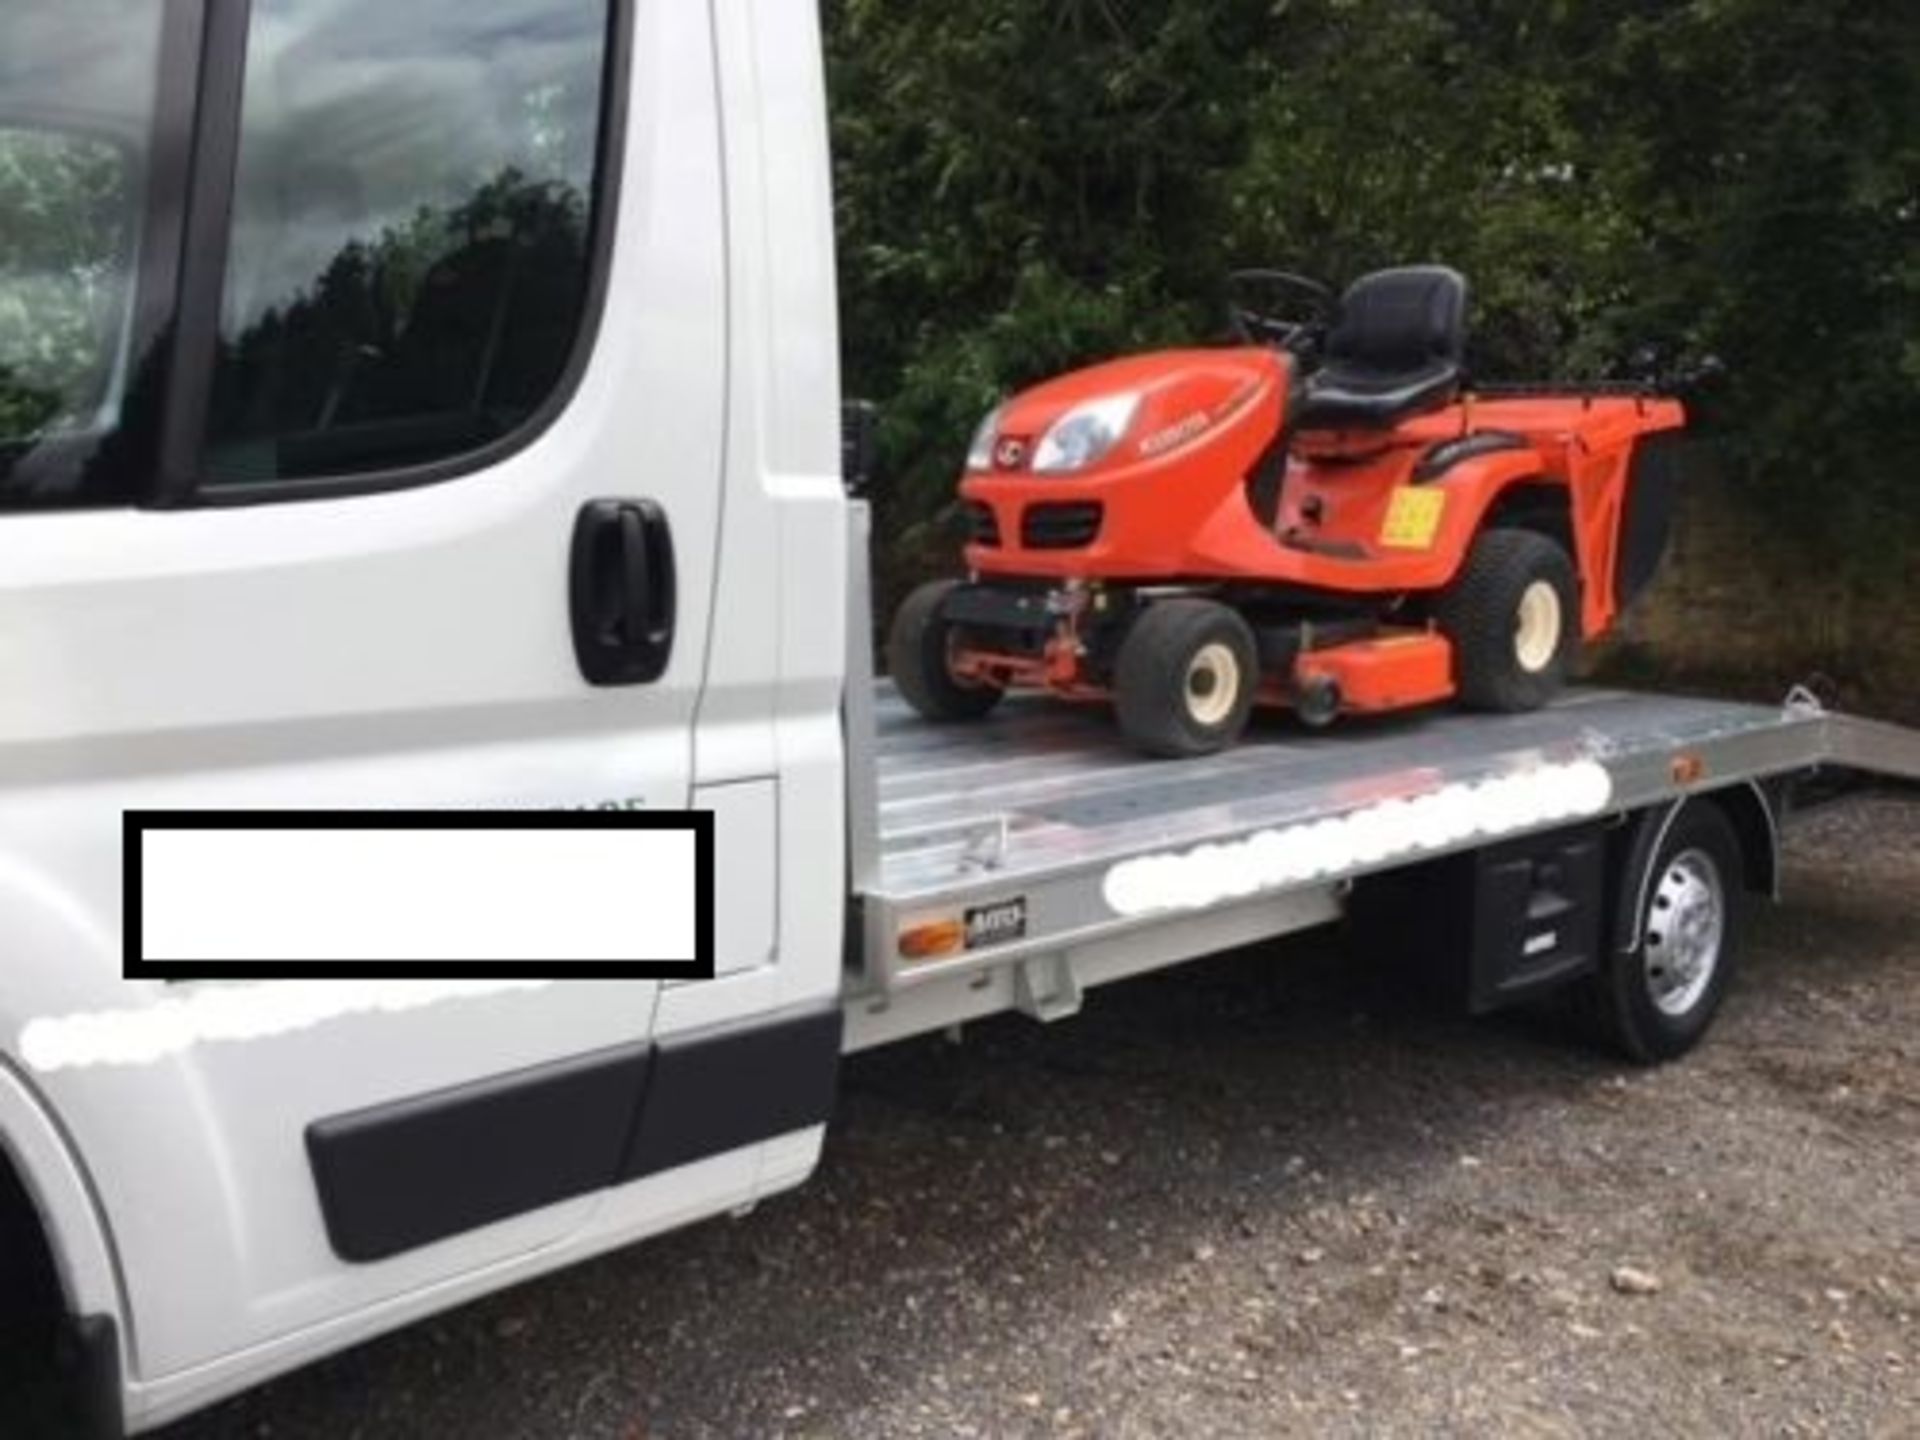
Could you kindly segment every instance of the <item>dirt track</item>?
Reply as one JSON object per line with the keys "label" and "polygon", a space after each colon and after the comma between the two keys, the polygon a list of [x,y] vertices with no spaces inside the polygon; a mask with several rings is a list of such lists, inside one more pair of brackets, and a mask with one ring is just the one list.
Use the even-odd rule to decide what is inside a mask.
{"label": "dirt track", "polygon": [[1788,906],[1758,919],[1744,976],[1706,1047],[1682,1066],[1626,1071],[1534,1020],[1370,1019],[1338,954],[1325,941],[1244,953],[1096,994],[1079,1021],[1049,1029],[1016,1019],[978,1027],[959,1048],[931,1039],[858,1060],[821,1176],[742,1222],[715,1222],[504,1295],[352,1353],[167,1432],[169,1440],[526,1437],[1419,1434],[1920,1434],[1920,797],[1854,799],[1802,822],[1792,836]]}

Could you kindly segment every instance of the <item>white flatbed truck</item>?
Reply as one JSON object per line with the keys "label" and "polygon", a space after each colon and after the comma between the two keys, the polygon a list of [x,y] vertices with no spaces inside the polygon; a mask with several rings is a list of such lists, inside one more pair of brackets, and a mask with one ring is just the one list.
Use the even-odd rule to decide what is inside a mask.
{"label": "white flatbed truck", "polygon": [[[1312,736],[1278,723],[1211,759],[1152,763],[1124,751],[1097,715],[1024,701],[973,727],[917,722],[869,673],[864,508],[843,492],[829,162],[816,15],[791,0],[517,0],[489,7],[278,0],[20,0],[0,20],[0,175],[37,184],[30,213],[62,224],[2,230],[0,303],[0,1436],[93,1436],[148,1429],[304,1363],[508,1284],[798,1185],[817,1164],[842,1054],[1013,1009],[1054,1021],[1098,984],[1346,917],[1360,946],[1482,1008],[1578,984],[1617,1040],[1645,1059],[1684,1051],[1708,1023],[1733,960],[1741,895],[1776,886],[1775,835],[1795,780],[1828,769],[1920,778],[1920,735],[1823,712],[1589,690],[1531,716],[1424,714]],[[715,978],[697,981],[133,981],[123,976],[123,810],[472,807],[703,808],[717,824]]]}

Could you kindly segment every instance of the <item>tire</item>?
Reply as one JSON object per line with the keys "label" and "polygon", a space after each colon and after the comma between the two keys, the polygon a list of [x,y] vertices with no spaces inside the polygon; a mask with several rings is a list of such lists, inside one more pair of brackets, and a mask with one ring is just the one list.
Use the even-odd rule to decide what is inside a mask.
{"label": "tire", "polygon": [[1308,729],[1319,730],[1328,728],[1337,721],[1342,711],[1343,698],[1339,682],[1331,676],[1315,676],[1295,686],[1291,697],[1292,709],[1295,716]]}
{"label": "tire", "polygon": [[1133,623],[1121,645],[1114,668],[1114,701],[1120,729],[1132,744],[1149,754],[1171,759],[1213,753],[1234,743],[1246,728],[1260,680],[1257,644],[1250,626],[1235,610],[1213,601],[1193,598],[1175,598],[1151,602]]}
{"label": "tire", "polygon": [[1628,953],[1611,944],[1601,971],[1587,980],[1579,1004],[1595,1037],[1636,1063],[1654,1064],[1677,1058],[1692,1049],[1708,1031],[1730,983],[1738,953],[1746,900],[1741,842],[1724,812],[1711,801],[1684,804],[1643,872],[1623,877],[1636,890],[1620,900],[1619,915],[1639,929],[1639,943]]}
{"label": "tire", "polygon": [[1579,618],[1579,589],[1573,563],[1564,548],[1548,537],[1528,530],[1492,529],[1476,538],[1457,577],[1439,596],[1435,616],[1453,646],[1456,688],[1460,702],[1474,709],[1509,712],[1537,709],[1550,701],[1562,689],[1577,646]]}
{"label": "tire", "polygon": [[965,683],[952,674],[948,659],[954,628],[941,616],[945,600],[958,583],[952,580],[926,582],[912,591],[896,612],[887,647],[888,669],[899,691],[919,714],[933,722],[948,723],[982,718],[1000,702],[1005,692],[996,686]]}
{"label": "tire", "polygon": [[74,1368],[63,1354],[60,1315],[62,1297],[59,1281],[37,1225],[32,1203],[0,1152],[0,1414],[5,1416],[0,1431],[9,1436],[85,1436],[103,1433],[84,1426]]}

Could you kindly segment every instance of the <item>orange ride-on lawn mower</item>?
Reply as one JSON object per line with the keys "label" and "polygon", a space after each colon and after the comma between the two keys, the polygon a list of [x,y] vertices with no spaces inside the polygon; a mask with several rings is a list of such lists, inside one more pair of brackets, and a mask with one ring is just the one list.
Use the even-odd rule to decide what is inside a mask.
{"label": "orange ride-on lawn mower", "polygon": [[1579,643],[1600,635],[1652,574],[1664,546],[1671,501],[1669,450],[1649,438],[1684,425],[1682,405],[1627,386],[1465,388],[1462,369],[1466,284],[1454,270],[1424,265],[1368,274],[1337,299],[1317,282],[1275,271],[1236,274],[1235,346],[1145,354],[1071,373],[1007,400],[978,429],[961,489],[969,530],[966,582],[936,581],[914,590],[896,615],[887,650],[900,692],[929,719],[982,717],[1010,689],[1030,687],[1073,700],[1112,700],[1123,733],[1148,753],[1181,757],[1222,749],[1240,736],[1256,703],[1290,707],[1307,725],[1455,699],[1475,708],[1510,712],[1542,706],[1559,690]]}

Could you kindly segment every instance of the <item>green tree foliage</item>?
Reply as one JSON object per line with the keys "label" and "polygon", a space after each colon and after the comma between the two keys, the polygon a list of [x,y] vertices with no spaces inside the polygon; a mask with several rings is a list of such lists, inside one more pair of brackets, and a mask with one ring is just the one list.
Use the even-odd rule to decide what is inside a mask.
{"label": "green tree foliage", "polygon": [[1625,4],[1604,75],[1595,75],[1586,107],[1595,128],[1617,127],[1627,144],[1602,150],[1595,161],[1639,210],[1645,260],[1635,319],[1659,337],[1680,336],[1725,358],[1725,383],[1706,397],[1703,418],[1759,501],[1805,531],[1812,543],[1862,566],[1876,557],[1913,560],[1919,531],[1907,475],[1920,438],[1920,10],[1889,0],[1842,6],[1798,5],[1779,0],[1705,1],[1647,12]]}
{"label": "green tree foliage", "polygon": [[1920,12],[1896,0],[1821,7],[1798,0],[1582,0],[987,0],[951,7],[896,0],[832,0],[827,9],[848,388],[882,402],[883,525],[896,567],[917,568],[949,553],[938,527],[968,433],[997,394],[1069,365],[1143,345],[1218,335],[1223,272],[1237,265],[1274,264],[1343,281],[1377,265],[1428,259],[1456,264],[1474,283],[1472,366],[1484,378],[1589,378],[1626,373],[1637,354],[1675,364],[1715,357],[1726,372],[1695,404],[1745,491],[1813,553],[1863,564],[1915,554],[1910,472],[1920,429]]}

